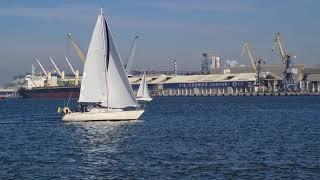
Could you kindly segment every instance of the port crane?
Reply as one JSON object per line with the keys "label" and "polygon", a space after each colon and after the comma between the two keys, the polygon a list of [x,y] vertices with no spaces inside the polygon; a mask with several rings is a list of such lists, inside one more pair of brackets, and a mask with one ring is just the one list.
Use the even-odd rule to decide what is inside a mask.
{"label": "port crane", "polygon": [[79,46],[73,39],[71,36],[71,33],[67,33],[67,37],[71,42],[71,44],[74,49],[79,57],[82,61],[84,64],[86,60],[86,56],[83,52]]}
{"label": "port crane", "polygon": [[256,62],[253,57],[251,52],[249,43],[247,41],[246,43],[245,41],[244,46],[242,50],[241,57],[243,56],[246,51],[251,61],[251,63],[255,73],[256,73],[257,69],[256,66]]}
{"label": "port crane", "polygon": [[36,60],[38,64],[42,70],[46,77],[48,77],[48,74],[42,65],[37,57],[35,57]]}
{"label": "port crane", "polygon": [[274,40],[272,51],[273,52],[275,51],[275,47],[278,46],[279,51],[281,59],[282,65],[284,66],[283,77],[280,90],[286,92],[295,91],[297,87],[295,82],[293,78],[293,76],[296,72],[295,73],[295,68],[293,68],[293,64],[291,59],[292,57],[292,55],[291,54],[284,51],[283,48],[281,41],[280,34],[278,31]]}
{"label": "port crane", "polygon": [[251,51],[251,47],[248,42],[245,42],[242,50],[241,57],[243,56],[246,51],[251,61],[252,66],[254,71],[256,74],[256,79],[255,86],[258,86],[258,92],[260,89],[260,85],[263,84],[263,78],[265,78],[265,74],[262,74],[261,70],[262,70],[261,66],[262,62],[263,64],[266,62],[262,60],[264,59],[258,58],[254,59]]}
{"label": "port crane", "polygon": [[64,72],[61,72],[60,70],[51,57],[48,58],[52,61],[51,62],[53,65],[55,69],[61,78],[64,78]]}

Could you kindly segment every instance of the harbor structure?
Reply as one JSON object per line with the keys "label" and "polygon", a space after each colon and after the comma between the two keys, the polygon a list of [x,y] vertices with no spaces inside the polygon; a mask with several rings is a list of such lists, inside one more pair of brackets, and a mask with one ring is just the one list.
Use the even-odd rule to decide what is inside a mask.
{"label": "harbor structure", "polygon": [[[256,87],[257,75],[252,68],[247,66],[243,67],[225,68],[218,68],[213,70],[211,74],[201,74],[189,75],[183,74],[179,75],[171,74],[165,74],[160,72],[157,74],[150,74],[145,78],[152,96],[190,96],[213,95],[234,95],[264,93],[268,94],[281,93],[286,93],[281,91],[282,73],[282,65],[262,65],[260,71],[265,72],[265,76],[260,80],[260,90],[258,91]],[[60,84],[60,86],[49,87],[45,85],[46,78],[44,77],[35,76],[34,78],[29,79],[29,86],[26,86],[18,92],[24,97],[68,97],[71,93],[73,98],[79,95],[80,86],[77,86],[71,83],[63,83],[59,78],[57,84]],[[297,91],[290,93],[293,94],[320,94],[320,68],[307,68],[303,65],[294,65],[298,72],[293,77],[297,85]],[[136,93],[142,80],[142,76],[137,76],[128,77],[131,84],[135,93]],[[35,82],[42,85],[42,87],[29,87],[31,85],[35,85]],[[72,81],[72,77],[68,80]]]}
{"label": "harbor structure", "polygon": [[[302,64],[293,63],[294,55],[284,50],[280,37],[280,33],[277,33],[272,50],[273,52],[277,46],[280,56],[281,64],[265,64],[264,60],[253,53],[248,42],[245,43],[241,54],[242,57],[246,52],[250,59],[251,65],[247,66],[234,64],[229,66],[220,66],[220,57],[212,53],[203,53],[201,63],[201,71],[197,72],[184,72],[180,70],[178,75],[177,63],[174,59],[172,71],[149,71],[146,80],[151,96],[183,96],[220,95],[252,95],[261,93],[266,95],[281,94],[307,94],[320,95],[320,67],[309,68]],[[70,96],[75,97],[79,96],[81,81],[82,77],[78,70],[76,72],[67,58],[65,58],[72,72],[71,77],[62,73],[51,58],[51,61],[55,68],[57,73],[53,73],[44,69],[39,60],[36,58],[38,64],[42,71],[41,75],[35,75],[33,67],[33,74],[25,76],[25,83],[19,92],[23,97],[61,97],[65,98]],[[126,66],[129,80],[136,94],[142,79],[142,72],[131,70],[132,58],[128,58]],[[135,37],[128,57],[133,57],[135,52],[138,36]],[[78,47],[79,47],[74,41],[70,41]],[[70,34],[68,39],[72,40]],[[74,48],[80,52],[79,48]]]}

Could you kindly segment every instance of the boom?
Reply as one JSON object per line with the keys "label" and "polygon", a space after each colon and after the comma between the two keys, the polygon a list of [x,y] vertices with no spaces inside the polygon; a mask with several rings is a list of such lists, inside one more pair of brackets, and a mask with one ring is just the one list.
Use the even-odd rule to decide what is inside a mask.
{"label": "boom", "polygon": [[48,78],[48,74],[40,62],[36,56],[35,58],[36,60],[42,70],[46,77],[47,76]]}
{"label": "boom", "polygon": [[84,64],[86,60],[86,56],[83,52],[79,46],[71,37],[71,33],[67,33],[67,36],[69,40],[70,40],[73,47],[76,52],[81,60],[82,60],[82,61]]}
{"label": "boom", "polygon": [[51,61],[58,74],[61,76],[59,77],[62,77],[62,73],[61,72],[51,57],[48,58],[51,60]]}
{"label": "boom", "polygon": [[286,54],[285,54],[283,49],[282,47],[281,38],[280,40],[280,35],[279,31],[276,35],[275,39],[274,40],[273,49],[272,47],[272,52],[274,52],[276,45],[278,45],[279,51],[281,58],[282,64],[285,65],[286,61]]}
{"label": "boom", "polygon": [[255,73],[257,71],[255,61],[250,50],[250,47],[248,42],[245,42],[244,46],[242,50],[241,56],[243,56],[246,50],[248,54],[251,61],[252,66],[254,70]]}
{"label": "boom", "polygon": [[65,56],[65,60],[66,60],[73,74],[76,76],[76,72],[70,62],[68,58]]}

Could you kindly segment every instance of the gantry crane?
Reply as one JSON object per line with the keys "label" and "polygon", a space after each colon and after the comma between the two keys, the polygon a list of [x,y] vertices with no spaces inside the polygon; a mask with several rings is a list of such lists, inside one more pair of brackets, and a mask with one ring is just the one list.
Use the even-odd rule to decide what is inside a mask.
{"label": "gantry crane", "polygon": [[297,88],[296,84],[293,78],[294,73],[294,69],[292,64],[291,55],[290,53],[284,51],[281,41],[280,34],[278,31],[274,40],[272,51],[273,52],[275,51],[275,47],[278,46],[279,51],[281,59],[282,65],[284,66],[283,77],[281,86],[280,90],[286,92],[295,91]]}

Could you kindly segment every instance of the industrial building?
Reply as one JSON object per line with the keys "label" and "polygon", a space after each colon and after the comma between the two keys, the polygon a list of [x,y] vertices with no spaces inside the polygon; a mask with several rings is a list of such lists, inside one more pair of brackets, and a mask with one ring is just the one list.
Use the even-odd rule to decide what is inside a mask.
{"label": "industrial building", "polygon": [[[268,95],[279,93],[284,93],[281,89],[281,85],[283,73],[283,66],[279,65],[265,65],[261,68],[265,75],[259,88],[255,83],[257,79],[257,75],[254,71],[252,67],[245,66],[230,68],[216,68],[211,70],[210,74],[188,75],[149,75],[147,78],[147,82],[150,90],[153,95],[162,96],[177,96],[210,95],[230,95],[253,94],[260,93]],[[303,65],[295,65],[296,71],[293,77],[295,82],[297,83],[297,90],[289,93],[293,94],[316,94],[320,93],[320,68],[307,68]],[[135,90],[137,89],[142,77],[131,77],[129,80]]]}

